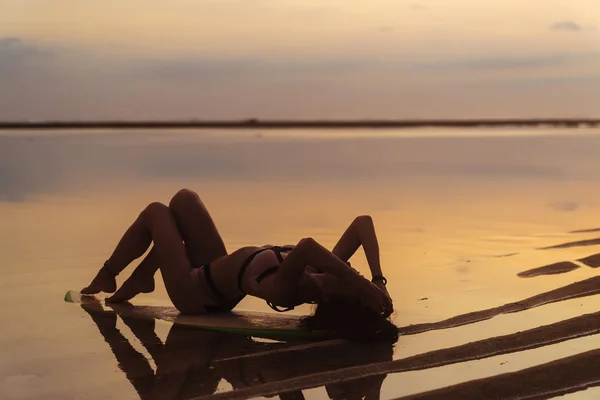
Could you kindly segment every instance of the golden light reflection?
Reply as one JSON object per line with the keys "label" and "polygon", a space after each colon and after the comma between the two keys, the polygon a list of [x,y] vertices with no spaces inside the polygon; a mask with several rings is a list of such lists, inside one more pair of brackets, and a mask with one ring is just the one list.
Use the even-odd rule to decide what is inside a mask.
{"label": "golden light reflection", "polygon": [[[433,195],[399,194],[397,188],[370,186],[356,187],[352,184],[336,184],[324,186],[267,184],[194,182],[190,187],[200,193],[212,214],[230,251],[245,245],[295,243],[303,237],[311,236],[331,248],[355,215],[368,214],[373,216],[380,240],[382,263],[397,310],[396,318],[401,325],[435,320],[520,299],[570,282],[575,276],[584,277],[594,273],[588,268],[554,279],[522,279],[517,277],[518,272],[559,261],[573,260],[592,254],[589,248],[576,248],[557,251],[541,251],[536,248],[566,241],[570,230],[589,226],[598,209],[590,208],[570,213],[569,218],[557,219],[553,209],[539,207],[541,198],[534,193],[515,199],[509,192],[500,197],[493,193]],[[0,203],[0,211],[5,217],[0,237],[6,248],[4,255],[15,268],[41,263],[47,271],[58,267],[68,288],[81,286],[110,253],[122,233],[145,205],[152,201],[168,202],[170,195],[183,186],[183,181],[139,186],[135,193],[127,192],[111,194],[91,193],[67,199],[46,199],[39,203]],[[156,293],[144,296],[138,301],[169,302],[164,288],[159,284]],[[359,252],[352,263],[364,274],[369,277],[365,257]],[[268,310],[262,301],[248,300],[241,307]],[[62,270],[64,258],[78,260],[76,269]]]}

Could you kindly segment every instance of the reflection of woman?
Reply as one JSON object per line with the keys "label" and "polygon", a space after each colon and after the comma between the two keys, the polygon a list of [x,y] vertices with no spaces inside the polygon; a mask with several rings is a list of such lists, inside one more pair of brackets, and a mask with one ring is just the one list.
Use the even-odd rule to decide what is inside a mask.
{"label": "reflection of woman", "polygon": [[[392,361],[393,349],[391,343],[381,343],[376,345],[360,346],[345,344],[319,346],[298,351],[279,351],[261,356],[251,356],[234,357],[221,361],[213,362],[214,369],[218,375],[226,379],[236,389],[268,383],[286,381],[304,376],[316,376],[321,373],[342,370],[346,368]],[[384,374],[334,382],[325,385],[327,392],[332,399],[361,399],[367,395],[367,400],[377,399],[383,382],[387,375]]]}
{"label": "reflection of woman", "polygon": [[[310,328],[336,330],[341,334],[348,333],[356,340],[397,340],[397,330],[387,319],[393,310],[391,300],[385,287],[386,281],[381,272],[378,243],[371,218],[367,216],[357,217],[330,252],[311,238],[302,239],[296,246],[247,246],[228,254],[212,218],[196,193],[184,188],[174,196],[168,206],[153,202],[145,208],[124,235],[114,251],[89,286],[83,289],[82,293],[114,292],[116,288],[115,276],[135,259],[143,255],[153,242],[153,247],[131,276],[108,301],[119,302],[128,300],[141,292],[151,292],[154,288],[153,274],[160,268],[170,299],[180,312],[196,314],[231,311],[247,294],[264,299],[274,308],[283,307],[291,308],[306,303],[318,303],[315,315],[306,319]],[[351,267],[347,261],[362,244],[373,278],[371,283]]]}
{"label": "reflection of woman", "polygon": [[[134,349],[116,326],[117,316],[114,312],[104,312],[100,304],[83,304],[82,306],[92,318],[104,338],[109,345],[119,365],[141,399],[170,399],[209,395],[215,392],[220,379],[210,368],[211,348],[218,338],[216,333],[208,331],[187,329],[173,325],[164,344],[154,331],[155,321],[151,319],[122,318],[125,323],[149,353],[156,365],[156,374],[145,357]],[[194,379],[189,378],[193,375]]]}
{"label": "reflection of woman", "polygon": [[[115,356],[119,366],[142,399],[182,399],[214,395],[221,379],[228,381],[234,390],[242,389],[302,376],[359,365],[390,361],[393,353],[391,343],[374,346],[351,346],[347,344],[335,344],[297,351],[284,351],[290,344],[254,342],[250,337],[201,330],[175,325],[171,327],[164,344],[154,331],[154,320],[150,320],[122,317],[123,321],[148,352],[156,364],[156,373],[152,370],[147,359],[132,347],[116,326],[117,314],[104,311],[99,303],[81,305],[90,315]],[[366,395],[370,398],[377,398],[385,375],[329,384],[325,387],[333,399],[351,394],[358,399]],[[282,400],[303,398],[301,390],[279,394]]]}

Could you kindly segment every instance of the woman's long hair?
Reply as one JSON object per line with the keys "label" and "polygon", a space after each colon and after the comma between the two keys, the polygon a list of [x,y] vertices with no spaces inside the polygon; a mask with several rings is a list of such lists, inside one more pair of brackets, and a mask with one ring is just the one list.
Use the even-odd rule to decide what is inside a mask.
{"label": "woman's long hair", "polygon": [[314,314],[303,319],[303,324],[307,329],[317,331],[327,331],[333,333],[336,337],[340,337],[355,342],[369,343],[388,342],[395,343],[398,339],[398,328],[387,318],[377,314],[366,307],[356,298],[344,296],[335,296],[317,305]]}

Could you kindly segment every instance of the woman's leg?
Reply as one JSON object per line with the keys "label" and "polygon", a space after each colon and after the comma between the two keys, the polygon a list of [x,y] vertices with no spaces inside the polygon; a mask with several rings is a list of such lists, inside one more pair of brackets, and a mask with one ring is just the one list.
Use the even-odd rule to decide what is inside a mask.
{"label": "woman's leg", "polygon": [[110,293],[116,291],[116,283],[115,276],[119,274],[122,270],[134,260],[138,258],[146,252],[152,242],[152,237],[148,228],[146,220],[149,212],[155,208],[153,203],[144,210],[127,230],[117,245],[114,251],[88,287],[81,290],[82,294],[94,294],[102,291]]}
{"label": "woman's leg", "polygon": [[[208,211],[196,192],[186,189],[182,189],[174,195],[170,202],[169,206],[184,242],[192,266],[198,267],[219,257],[227,254],[224,243]],[[139,293],[150,293],[154,288],[153,275],[159,267],[158,261],[153,248],[148,255],[114,295],[107,300],[111,302],[120,302],[129,300]]]}
{"label": "woman's leg", "polygon": [[[176,308],[185,313],[202,312],[202,304],[197,304],[197,290],[190,276],[192,266],[174,217],[171,211],[166,205],[159,203],[152,203],[143,211],[125,235],[103,269],[115,274],[120,272],[133,260],[143,254],[149,245],[150,241],[154,242],[153,250],[162,274],[165,285],[170,298]],[[95,286],[93,281],[90,287]],[[84,292],[90,292],[88,288]]]}
{"label": "woman's leg", "polygon": [[188,189],[182,189],[174,195],[170,202],[169,206],[174,216],[186,246],[189,258],[194,267],[199,267],[204,264],[212,261],[227,254],[226,248],[221,236],[212,218],[207,209],[196,192]]}
{"label": "woman's leg", "polygon": [[152,248],[148,254],[136,268],[131,275],[121,286],[113,296],[107,298],[106,301],[109,302],[116,303],[128,301],[140,293],[150,293],[154,291],[155,287],[154,275],[160,266],[159,261],[154,248]]}

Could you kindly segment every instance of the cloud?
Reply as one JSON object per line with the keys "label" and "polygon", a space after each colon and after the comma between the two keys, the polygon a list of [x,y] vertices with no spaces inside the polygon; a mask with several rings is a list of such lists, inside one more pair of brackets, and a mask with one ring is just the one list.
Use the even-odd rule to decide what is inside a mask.
{"label": "cloud", "polygon": [[383,33],[390,33],[394,31],[394,27],[390,25],[385,25],[377,27],[377,31]]}
{"label": "cloud", "polygon": [[413,10],[423,10],[428,8],[427,5],[421,2],[414,2],[410,4],[410,8]]}
{"label": "cloud", "polygon": [[279,76],[310,78],[312,76],[325,77],[323,76],[334,77],[344,72],[357,73],[385,67],[384,63],[374,60],[358,57],[320,57],[309,59],[295,59],[291,57],[264,57],[228,58],[194,57],[185,57],[162,59],[145,59],[131,61],[123,67],[137,77],[146,77],[154,79],[166,79],[170,81],[175,80],[225,78],[231,80],[264,78],[270,80]]}
{"label": "cloud", "polygon": [[156,78],[168,78],[185,79],[194,77],[219,76],[238,76],[243,73],[247,73],[261,69],[263,62],[258,59],[225,59],[195,58],[191,57],[189,58],[155,59],[141,60],[132,61],[129,67],[130,71],[135,74],[140,74]]}
{"label": "cloud", "polygon": [[551,25],[550,28],[551,30],[556,31],[579,32],[583,30],[583,29],[579,24],[573,21],[567,20],[563,21],[558,21]]}
{"label": "cloud", "polygon": [[552,209],[563,212],[570,212],[575,211],[580,208],[580,204],[574,201],[564,201],[562,202],[558,202],[550,203],[549,205]]}
{"label": "cloud", "polygon": [[25,41],[18,37],[8,36],[10,37],[0,37],[0,60],[4,60],[8,57],[24,57],[36,55],[49,55],[50,52],[30,43],[26,43]]}
{"label": "cloud", "polygon": [[12,78],[13,74],[24,72],[23,69],[28,68],[38,63],[42,59],[49,57],[52,52],[48,49],[44,49],[24,41],[20,38],[16,37],[0,37],[0,78],[5,77]]}
{"label": "cloud", "polygon": [[0,37],[0,49],[5,48],[6,48],[18,45],[22,43],[19,37]]}
{"label": "cloud", "polygon": [[[209,119],[252,118],[393,118],[514,117],[574,115],[593,115],[600,91],[596,67],[599,54],[574,53],[570,54],[475,54],[471,58],[439,55],[433,60],[416,50],[408,55],[392,52],[376,55],[361,47],[348,52],[316,53],[295,52],[293,48],[280,52],[259,51],[233,54],[191,52],[174,54],[125,53],[114,47],[79,47],[56,44],[49,45],[19,37],[0,37],[0,120],[88,119],[201,118]],[[369,29],[383,41],[384,33],[375,34],[375,25]],[[383,32],[389,27],[382,21]],[[560,89],[561,96],[554,95]]]}
{"label": "cloud", "polygon": [[425,64],[421,64],[422,68],[434,70],[494,70],[517,69],[532,69],[559,66],[571,61],[576,57],[559,54],[542,54],[544,55],[520,56],[512,56],[510,55],[497,57],[476,58],[447,61],[443,61]]}

